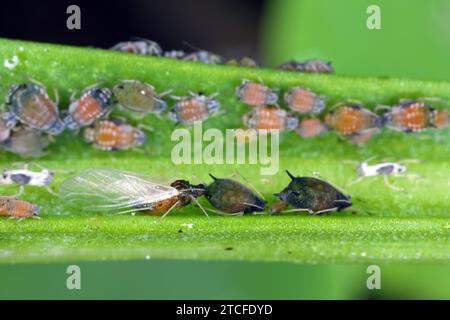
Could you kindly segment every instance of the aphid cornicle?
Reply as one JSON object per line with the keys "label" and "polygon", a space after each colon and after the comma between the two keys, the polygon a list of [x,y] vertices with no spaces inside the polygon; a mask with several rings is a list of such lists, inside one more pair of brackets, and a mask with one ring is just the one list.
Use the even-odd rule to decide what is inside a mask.
{"label": "aphid cornicle", "polygon": [[285,101],[291,110],[295,112],[302,113],[319,113],[324,110],[325,106],[325,100],[323,96],[319,96],[317,95],[309,89],[301,86],[291,88],[286,92],[284,97]]}
{"label": "aphid cornicle", "polygon": [[261,83],[256,82],[247,80],[243,80],[241,85],[236,88],[236,93],[240,101],[245,104],[252,106],[275,105],[278,101],[278,92],[272,89]]}
{"label": "aphid cornicle", "polygon": [[[283,211],[284,212],[307,212],[313,215],[318,215],[342,210],[352,205],[351,199],[350,195],[346,195],[328,182],[312,177],[296,177],[288,171],[286,171],[291,180],[288,186],[279,193],[275,194],[282,202],[282,203],[293,207],[296,209]],[[272,212],[278,212],[275,207]],[[276,207],[284,207],[278,205]]]}
{"label": "aphid cornicle", "polygon": [[10,136],[11,130],[16,126],[17,120],[15,116],[12,113],[8,112],[0,112],[0,142],[7,140]]}
{"label": "aphid cornicle", "polygon": [[345,136],[356,136],[362,134],[366,131],[376,129],[379,124],[379,117],[358,103],[340,103],[329,113],[325,116],[325,123],[332,129]]}
{"label": "aphid cornicle", "polygon": [[243,116],[243,121],[246,127],[252,129],[280,130],[281,131],[290,130],[294,130],[298,125],[298,119],[290,114],[285,110],[275,106],[262,106],[253,108],[250,112]]}
{"label": "aphid cornicle", "polygon": [[189,125],[197,121],[202,121],[207,119],[210,115],[219,111],[221,106],[219,101],[215,99],[216,94],[210,96],[206,96],[202,94],[197,94],[191,93],[191,95],[187,97],[172,97],[178,100],[172,108],[168,115],[171,120],[177,123]]}
{"label": "aphid cornicle", "polygon": [[317,59],[310,59],[312,60],[300,61],[292,60],[282,64],[277,69],[288,71],[306,72],[315,73],[333,73],[334,71],[333,67],[331,66],[331,62],[326,61]]}
{"label": "aphid cornicle", "polygon": [[114,95],[119,105],[128,110],[144,114],[151,113],[159,114],[165,110],[168,104],[160,98],[164,95],[157,94],[154,87],[148,84],[135,80],[131,80],[129,81],[123,81],[114,87],[113,90]]}
{"label": "aphid cornicle", "polygon": [[40,131],[34,129],[23,127],[21,127],[13,131],[8,139],[0,143],[0,147],[9,152],[19,155],[23,157],[37,157],[41,156],[45,154],[44,149],[50,145],[50,140],[48,135],[44,134]]}
{"label": "aphid cornicle", "polygon": [[112,109],[111,96],[112,94],[110,90],[106,88],[89,88],[84,91],[79,99],[72,101],[68,109],[68,114],[64,119],[65,126],[71,130],[75,130],[85,126],[88,126],[98,119],[104,116]]}
{"label": "aphid cornicle", "polygon": [[320,120],[316,118],[310,118],[308,119],[304,119],[300,122],[296,131],[299,135],[305,138],[314,137],[319,135],[327,131],[327,129],[324,123]]}
{"label": "aphid cornicle", "polygon": [[25,83],[11,87],[9,91],[7,104],[9,107],[12,114],[21,122],[31,127],[44,132],[54,135],[60,134],[64,129],[64,124],[59,115],[57,104],[51,100],[43,86],[32,83]]}
{"label": "aphid cornicle", "polygon": [[384,114],[382,118],[385,125],[393,129],[408,132],[418,132],[434,126],[433,123],[435,113],[435,109],[431,108],[425,101],[419,100],[402,100],[399,105],[393,106],[389,111]]}
{"label": "aphid cornicle", "polygon": [[159,56],[163,55],[163,51],[158,43],[145,39],[136,38],[131,41],[120,42],[111,48],[111,50],[120,51],[138,54],[142,55]]}
{"label": "aphid cornicle", "polygon": [[176,180],[171,183],[160,183],[154,182],[151,178],[138,174],[112,169],[88,169],[79,173],[78,175],[63,182],[59,190],[62,197],[68,202],[82,210],[105,211],[111,211],[119,213],[137,212],[141,212],[152,215],[161,215],[166,216],[170,211],[176,207],[180,208],[194,202],[202,209],[196,199],[204,194],[205,184],[193,185],[185,180]]}
{"label": "aphid cornicle", "polygon": [[21,195],[24,191],[24,186],[32,186],[45,187],[50,194],[56,195],[53,191],[49,186],[53,180],[55,171],[50,170],[45,168],[35,163],[32,164],[37,167],[41,171],[33,171],[29,170],[29,165],[27,162],[22,169],[16,169],[4,170],[0,177],[0,185],[20,185],[20,191],[16,196]]}
{"label": "aphid cornicle", "polygon": [[210,204],[221,212],[225,214],[248,213],[259,212],[264,210],[266,205],[266,201],[244,185],[236,181],[229,179],[219,179],[210,174],[211,178],[215,181],[206,186],[204,196],[210,203]]}
{"label": "aphid cornicle", "polygon": [[38,206],[26,201],[17,199],[13,197],[5,196],[0,196],[0,216],[5,216],[9,217],[13,219],[19,219],[19,220],[27,218],[38,218],[39,212],[39,208]]}
{"label": "aphid cornicle", "polygon": [[141,146],[146,142],[146,134],[141,130],[123,122],[122,120],[115,119],[113,120],[103,120],[97,121],[93,127],[89,127],[84,130],[84,137],[86,141],[90,143],[96,148],[105,151],[115,151],[132,149],[136,147]]}

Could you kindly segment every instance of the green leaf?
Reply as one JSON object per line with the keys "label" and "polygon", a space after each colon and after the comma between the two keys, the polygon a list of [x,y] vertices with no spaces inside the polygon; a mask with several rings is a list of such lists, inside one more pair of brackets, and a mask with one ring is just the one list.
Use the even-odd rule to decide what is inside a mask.
{"label": "green leaf", "polygon": [[[416,135],[384,131],[362,148],[351,145],[333,133],[311,139],[302,139],[292,131],[281,136],[279,172],[274,176],[260,176],[260,165],[173,165],[169,154],[176,143],[169,140],[174,125],[164,117],[159,119],[150,115],[143,121],[155,129],[150,135],[143,155],[132,151],[112,154],[94,150],[70,133],[64,133],[50,149],[49,155],[37,162],[49,168],[75,171],[92,167],[112,167],[150,174],[161,173],[168,175],[178,172],[188,178],[209,182],[208,172],[220,177],[227,177],[236,169],[246,176],[271,202],[275,201],[272,194],[281,190],[290,181],[282,170],[287,169],[298,175],[311,175],[314,170],[352,195],[359,214],[345,212],[323,217],[311,217],[302,215],[225,217],[213,216],[209,222],[196,207],[190,206],[173,212],[160,224],[155,223],[158,218],[147,216],[122,216],[91,214],[80,208],[70,208],[60,199],[39,188],[28,188],[24,198],[41,206],[42,220],[0,221],[0,262],[16,262],[115,259],[143,259],[147,256],[162,259],[244,260],[251,261],[284,261],[309,263],[340,262],[448,262],[450,249],[448,182],[450,177],[448,156],[450,152],[449,130],[435,130]],[[61,97],[61,109],[66,108],[70,94],[95,83],[110,86],[122,79],[137,79],[151,83],[161,92],[172,88],[175,95],[185,95],[188,91],[217,92],[225,112],[205,122],[204,128],[242,128],[241,116],[250,109],[236,101],[234,90],[242,78],[263,80],[267,84],[282,91],[293,85],[304,85],[328,96],[328,109],[333,103],[346,98],[360,99],[371,109],[378,103],[390,104],[403,97],[436,96],[450,98],[450,84],[445,82],[417,81],[403,79],[346,77],[335,75],[315,75],[222,66],[215,66],[101,50],[7,40],[0,40],[0,79],[3,89],[0,93],[3,99],[9,86],[33,78],[45,84],[49,90],[57,89]],[[363,160],[372,157],[397,159],[418,158],[422,163],[409,165],[410,172],[422,176],[414,180],[399,178],[391,182],[404,188],[406,192],[394,192],[386,187],[380,177],[370,178],[354,186],[346,187],[347,183],[356,178],[355,168],[340,160]],[[19,157],[0,153],[1,165],[8,166]],[[54,184],[57,188],[71,173],[58,173]],[[16,193],[15,187],[2,187],[4,195]],[[203,206],[210,205],[203,199]]]}

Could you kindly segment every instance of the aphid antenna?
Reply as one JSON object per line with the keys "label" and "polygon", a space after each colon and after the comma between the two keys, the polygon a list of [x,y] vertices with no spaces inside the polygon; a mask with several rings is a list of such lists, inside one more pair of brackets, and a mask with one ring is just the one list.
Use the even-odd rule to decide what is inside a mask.
{"label": "aphid antenna", "polygon": [[143,124],[139,124],[136,128],[142,130],[144,130],[150,132],[154,131],[154,128],[148,125]]}
{"label": "aphid antenna", "polygon": [[264,207],[259,206],[251,203],[244,202],[241,204],[257,208],[258,209],[264,210]]}
{"label": "aphid antenna", "polygon": [[384,182],[386,186],[393,190],[398,191],[404,191],[404,189],[403,188],[399,188],[395,186],[390,183],[387,175],[384,175]]}
{"label": "aphid antenna", "polygon": [[45,88],[45,85],[37,80],[33,78],[27,73],[21,73],[21,76],[27,80],[33,83],[38,85],[43,88]]}
{"label": "aphid antenna", "polygon": [[222,211],[209,208],[205,208],[206,210],[214,213],[221,216],[241,216],[245,214],[243,212],[231,213],[224,212]]}
{"label": "aphid antenna", "polygon": [[[247,179],[241,174],[236,170],[235,170],[232,175],[233,176],[237,176],[239,177],[249,186],[264,200],[265,200],[265,198],[263,194],[252,184],[251,184],[249,180]],[[263,209],[262,207],[261,209]]]}
{"label": "aphid antenna", "polygon": [[179,203],[179,201],[178,201],[174,203],[175,204],[171,206],[157,221],[159,223],[176,207]]}
{"label": "aphid antenna", "polygon": [[168,89],[170,90],[167,90],[163,92],[158,94],[158,98],[155,99],[159,101],[160,101],[160,102],[164,100],[160,99],[170,94],[173,92],[173,89]]}
{"label": "aphid antenna", "polygon": [[422,162],[418,159],[402,159],[396,162],[400,164],[405,163],[413,163],[418,164],[416,163],[420,163]]}
{"label": "aphid antenna", "polygon": [[184,97],[177,96],[173,95],[170,95],[169,97],[174,100],[179,101],[183,100],[184,99],[186,98]]}

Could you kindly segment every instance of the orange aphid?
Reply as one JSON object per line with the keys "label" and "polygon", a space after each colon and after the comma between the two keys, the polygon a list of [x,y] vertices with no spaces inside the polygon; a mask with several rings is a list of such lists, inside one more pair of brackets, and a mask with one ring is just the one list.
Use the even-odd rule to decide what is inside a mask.
{"label": "orange aphid", "polygon": [[357,104],[351,105],[343,105],[332,111],[325,117],[325,123],[331,128],[335,130],[341,134],[345,136],[349,136],[354,134],[358,134],[365,130],[371,129],[376,127],[377,116],[368,110]]}
{"label": "orange aphid", "polygon": [[178,123],[187,125],[192,124],[197,121],[201,121],[205,120],[212,114],[217,113],[220,109],[220,102],[215,99],[216,94],[210,96],[206,96],[202,94],[195,94],[191,93],[191,95],[187,97],[182,97],[180,98],[176,97],[179,101],[175,104],[169,113],[169,119]]}
{"label": "orange aphid", "polygon": [[396,129],[407,132],[417,132],[425,129],[433,125],[432,121],[433,119],[433,114],[435,110],[422,101],[404,101],[399,105],[394,107],[388,112],[383,116],[385,121],[387,125]]}
{"label": "orange aphid", "polygon": [[301,136],[306,138],[311,137],[317,136],[327,131],[327,129],[324,123],[318,119],[316,118],[311,118],[309,119],[305,119],[301,121],[296,131]]}
{"label": "orange aphid", "polygon": [[84,132],[84,137],[88,142],[92,143],[95,148],[106,151],[126,150],[131,149],[144,144],[147,136],[140,130],[119,120],[104,120],[96,123],[94,127],[86,128]]}
{"label": "orange aphid", "polygon": [[39,215],[39,207],[29,202],[23,200],[19,200],[13,197],[4,196],[0,196],[0,216],[6,216],[17,219],[20,219],[36,217]]}
{"label": "orange aphid", "polygon": [[272,105],[277,103],[278,99],[278,95],[277,91],[271,89],[265,85],[261,83],[245,80],[241,84],[238,88],[237,86],[236,92],[241,102],[251,106],[255,106]]}
{"label": "orange aphid", "polygon": [[262,107],[257,107],[243,117],[243,121],[247,128],[256,129],[265,129],[270,130],[272,129],[284,131],[285,130],[292,130],[296,128],[298,124],[298,119],[289,114],[288,112],[280,108],[273,106],[260,106]]}
{"label": "orange aphid", "polygon": [[309,89],[299,86],[293,87],[288,90],[285,95],[284,98],[290,109],[295,112],[304,113],[318,113],[322,111],[325,107],[325,102],[323,97],[317,95]]}

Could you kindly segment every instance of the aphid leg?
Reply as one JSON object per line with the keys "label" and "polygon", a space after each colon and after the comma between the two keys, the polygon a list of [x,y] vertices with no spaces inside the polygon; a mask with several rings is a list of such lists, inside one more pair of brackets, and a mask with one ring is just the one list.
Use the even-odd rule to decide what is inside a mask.
{"label": "aphid leg", "polygon": [[334,208],[327,209],[314,212],[314,213],[311,214],[313,215],[319,215],[335,212],[338,210],[338,207],[334,207]]}
{"label": "aphid leg", "polygon": [[265,200],[265,198],[261,192],[255,187],[242,175],[236,170],[232,173],[232,176],[236,176],[240,177],[243,181],[255,191],[261,198]]}
{"label": "aphid leg", "polygon": [[402,163],[421,163],[421,161],[417,159],[404,159],[397,161],[397,162],[401,164]]}
{"label": "aphid leg", "polygon": [[199,207],[209,220],[210,220],[210,216],[207,213],[203,207],[198,201],[195,197],[191,196],[190,195],[191,200],[195,202],[195,204]]}
{"label": "aphid leg", "polygon": [[77,91],[75,90],[73,90],[70,96],[70,102],[72,102],[76,100],[76,97],[75,99]]}
{"label": "aphid leg", "polygon": [[295,208],[297,209],[292,209],[280,211],[280,213],[284,213],[299,212],[306,212],[310,214],[314,214],[314,211],[308,208]]}
{"label": "aphid leg", "polygon": [[206,210],[217,214],[217,215],[226,216],[241,216],[245,213],[242,212],[234,213],[227,213],[222,211],[216,210],[209,208],[205,208]]}
{"label": "aphid leg", "polygon": [[364,179],[364,176],[361,176],[359,177],[355,180],[347,184],[347,186],[351,186],[356,184],[360,182]]}
{"label": "aphid leg", "polygon": [[163,92],[159,94],[158,93],[158,98],[161,98],[170,94],[173,92],[173,89],[169,89],[169,90]]}
{"label": "aphid leg", "polygon": [[149,132],[154,131],[154,128],[150,126],[143,124],[139,124],[137,127],[137,129],[144,130]]}
{"label": "aphid leg", "polygon": [[179,203],[179,201],[176,201],[178,202],[174,202],[176,203],[170,207],[158,220],[157,222],[159,223],[174,209]]}
{"label": "aphid leg", "polygon": [[54,94],[55,104],[58,105],[59,105],[60,99],[58,92],[55,87],[54,90]]}
{"label": "aphid leg", "polygon": [[44,84],[29,76],[25,74],[25,77],[30,81],[44,88],[45,88]]}
{"label": "aphid leg", "polygon": [[390,188],[396,191],[404,191],[404,189],[396,187],[393,185],[389,183],[388,176],[386,175],[385,174],[384,179],[385,185]]}
{"label": "aphid leg", "polygon": [[59,197],[60,195],[54,191],[48,186],[46,186],[46,190],[51,194],[54,196],[55,196]]}
{"label": "aphid leg", "polygon": [[20,196],[24,193],[25,189],[24,185],[20,185],[19,190],[20,191],[16,194],[9,197],[11,197],[16,198]]}

